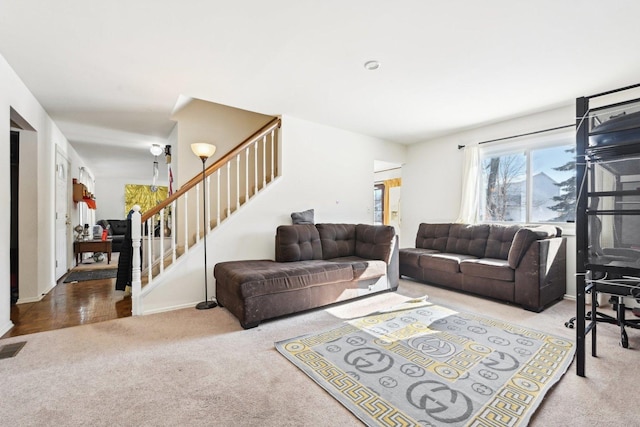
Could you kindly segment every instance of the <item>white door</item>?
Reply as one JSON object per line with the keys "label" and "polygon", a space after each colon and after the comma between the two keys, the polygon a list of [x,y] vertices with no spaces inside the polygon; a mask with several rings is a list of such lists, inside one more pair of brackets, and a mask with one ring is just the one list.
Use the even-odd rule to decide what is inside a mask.
{"label": "white door", "polygon": [[55,230],[55,256],[56,260],[55,269],[55,274],[56,280],[63,276],[67,271],[68,247],[70,227],[69,208],[68,176],[69,162],[58,151],[56,154],[56,175]]}

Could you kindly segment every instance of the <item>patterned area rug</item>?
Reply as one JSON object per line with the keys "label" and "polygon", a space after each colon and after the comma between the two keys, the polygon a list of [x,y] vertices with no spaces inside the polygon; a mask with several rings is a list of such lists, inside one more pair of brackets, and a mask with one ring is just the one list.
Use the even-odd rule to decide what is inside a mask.
{"label": "patterned area rug", "polygon": [[461,313],[420,300],[414,300],[399,307],[347,322],[334,329],[275,343],[277,350],[326,390],[368,426],[513,426],[526,425],[547,392],[563,375],[573,359],[575,347],[571,341],[544,333],[475,314]]}

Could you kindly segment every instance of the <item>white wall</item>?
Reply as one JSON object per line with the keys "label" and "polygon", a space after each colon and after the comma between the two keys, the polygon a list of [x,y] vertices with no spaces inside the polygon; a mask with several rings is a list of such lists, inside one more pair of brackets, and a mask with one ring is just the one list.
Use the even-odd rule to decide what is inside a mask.
{"label": "white wall", "polygon": [[[141,151],[139,147],[130,147],[126,149],[112,146],[108,148],[96,146],[96,151],[105,150],[117,150],[119,158],[115,163],[112,159],[97,167],[99,172],[95,174],[95,189],[96,201],[95,220],[106,219],[122,219],[126,218],[125,205],[125,184],[149,185],[153,184],[153,169],[154,157],[147,148]],[[148,147],[153,143],[160,144],[163,148],[167,145],[172,145],[172,152],[176,151],[171,136],[166,139],[136,134],[121,134],[113,131],[111,137],[123,145],[126,138],[132,135],[136,138],[149,140]],[[158,166],[158,178],[155,185],[162,186],[168,186],[168,168],[165,155],[157,156]],[[175,175],[175,162],[176,156],[174,155],[172,161]],[[175,125],[171,135],[176,133]]]}
{"label": "white wall", "polygon": [[[4,112],[4,118],[0,120],[0,147],[5,153],[9,153],[10,139],[10,130],[9,119],[12,108],[35,132],[21,140],[32,156],[20,158],[21,190],[21,222],[19,242],[21,252],[20,261],[20,301],[28,301],[37,300],[55,285],[55,244],[54,235],[55,207],[54,203],[55,187],[55,145],[59,146],[62,153],[68,155],[70,148],[66,139],[35,98],[9,65],[4,58],[0,56],[0,111]],[[10,311],[10,209],[1,209],[0,214],[0,335],[11,329]],[[9,155],[0,156],[0,200],[3,206],[10,206],[10,178]]]}
{"label": "white wall", "polygon": [[[105,179],[96,178],[96,204],[97,204],[95,220],[108,219],[125,219],[128,212],[125,212],[125,185],[129,184],[144,185],[151,185],[152,179],[152,168],[153,158],[150,156],[149,171],[149,177],[143,179],[125,177]],[[164,156],[160,156],[158,161],[159,163],[159,178],[157,181],[157,186],[168,186],[167,171],[167,166],[164,160]]]}
{"label": "white wall", "polygon": [[[414,145],[408,146],[407,161],[402,170],[403,183],[402,190],[402,207],[403,217],[400,247],[409,247],[414,245],[417,230],[420,222],[453,222],[457,217],[460,204],[463,151],[458,149],[458,144],[463,145],[566,125],[575,123],[575,106],[571,105],[466,131]],[[567,224],[563,227],[567,240],[567,295],[575,296],[575,243],[574,228],[572,224]]]}
{"label": "white wall", "polygon": [[[214,293],[212,271],[215,263],[229,260],[275,258],[274,244],[275,232],[278,225],[291,223],[291,212],[315,208],[315,222],[371,223],[373,204],[372,189],[374,173],[373,168],[374,160],[384,160],[399,163],[405,162],[406,146],[325,126],[284,115],[282,119],[281,138],[281,177],[254,198],[219,228],[209,235],[207,242],[210,294]],[[152,312],[193,305],[204,298],[204,283],[202,267],[202,244],[189,250],[190,255],[162,277],[162,285],[145,298],[143,311]]]}
{"label": "white wall", "polygon": [[[73,202],[72,185],[72,179],[80,176],[79,172],[81,168],[85,168],[85,176],[93,176],[93,172],[70,144],[65,147],[67,151],[63,155],[69,162],[69,180],[68,184],[69,210],[69,217],[70,221],[69,230],[69,238],[67,252],[67,271],[75,266],[75,258],[73,254],[73,240],[75,236],[73,229],[76,225],[92,222],[95,217],[95,212],[87,208],[86,204],[81,202]],[[95,189],[91,190],[95,193]]]}

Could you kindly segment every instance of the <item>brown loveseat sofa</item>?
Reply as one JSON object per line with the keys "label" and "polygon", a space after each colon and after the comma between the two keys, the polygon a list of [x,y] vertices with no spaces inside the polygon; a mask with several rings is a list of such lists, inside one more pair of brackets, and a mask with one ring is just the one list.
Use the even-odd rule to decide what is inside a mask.
{"label": "brown loveseat sofa", "polygon": [[400,275],[442,286],[518,304],[528,310],[538,312],[554,301],[562,299],[566,291],[566,243],[559,228],[547,226],[538,227],[506,226],[494,224],[481,224],[475,225],[443,223],[439,224],[421,223],[418,230],[415,248],[404,248],[399,250]]}
{"label": "brown loveseat sofa", "polygon": [[275,260],[250,260],[221,262],[214,266],[217,302],[227,309],[239,319],[243,328],[248,329],[257,326],[261,321],[358,297],[397,288],[399,279],[397,238],[393,227],[361,224],[298,224],[277,227]]}

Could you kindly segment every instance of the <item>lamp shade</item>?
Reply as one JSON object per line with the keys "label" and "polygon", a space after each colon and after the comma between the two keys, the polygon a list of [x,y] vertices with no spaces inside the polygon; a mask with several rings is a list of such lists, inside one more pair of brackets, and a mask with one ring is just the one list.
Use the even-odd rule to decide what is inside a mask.
{"label": "lamp shade", "polygon": [[211,144],[205,143],[192,143],[191,146],[192,151],[194,154],[202,159],[206,159],[210,157],[214,154],[216,150],[216,146]]}
{"label": "lamp shade", "polygon": [[150,151],[152,155],[157,156],[161,155],[164,151],[164,148],[158,144],[152,144],[151,148],[150,146]]}

